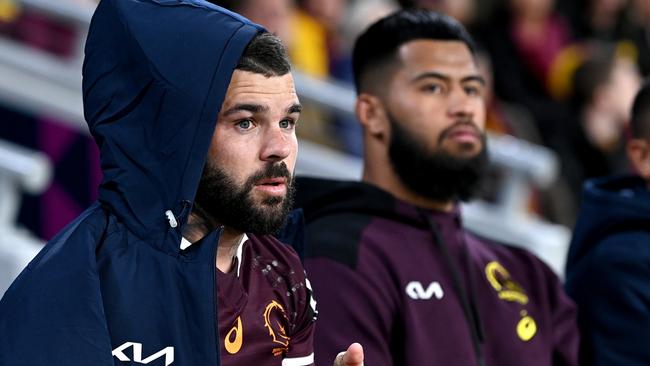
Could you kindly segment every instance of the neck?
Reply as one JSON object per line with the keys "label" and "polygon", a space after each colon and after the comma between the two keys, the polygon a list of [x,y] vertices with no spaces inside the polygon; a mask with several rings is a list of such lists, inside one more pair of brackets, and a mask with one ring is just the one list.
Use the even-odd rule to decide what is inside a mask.
{"label": "neck", "polygon": [[227,273],[231,271],[233,266],[233,259],[236,255],[238,247],[244,233],[235,229],[221,225],[195,202],[193,210],[188,218],[188,222],[183,231],[183,236],[192,243],[198,241],[204,237],[210,232],[221,226],[223,231],[220,237],[217,249],[216,267],[223,273]]}
{"label": "neck", "polygon": [[364,170],[362,180],[367,183],[374,185],[390,193],[397,198],[403,201],[419,207],[445,212],[451,212],[455,206],[453,200],[443,201],[435,201],[414,192],[405,186],[394,170],[386,151],[370,151],[373,147],[369,147],[365,152],[365,157],[373,156],[373,159],[364,159]]}
{"label": "neck", "polygon": [[216,266],[222,273],[229,273],[233,268],[233,259],[236,255],[240,243],[243,237],[244,233],[229,227],[225,227],[220,237],[219,244],[217,250]]}

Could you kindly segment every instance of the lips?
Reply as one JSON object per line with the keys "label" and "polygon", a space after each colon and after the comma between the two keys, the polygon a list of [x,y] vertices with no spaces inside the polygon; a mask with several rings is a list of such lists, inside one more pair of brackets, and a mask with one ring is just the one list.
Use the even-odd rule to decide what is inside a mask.
{"label": "lips", "polygon": [[287,184],[286,183],[286,178],[265,178],[267,179],[262,179],[257,182],[256,185],[270,185],[274,186]]}
{"label": "lips", "polygon": [[276,195],[284,194],[286,191],[286,184],[287,180],[284,178],[278,177],[280,178],[266,178],[258,180],[255,185],[255,188],[269,194]]}
{"label": "lips", "polygon": [[447,137],[457,140],[461,142],[475,142],[480,140],[481,133],[472,125],[459,125],[448,130]]}

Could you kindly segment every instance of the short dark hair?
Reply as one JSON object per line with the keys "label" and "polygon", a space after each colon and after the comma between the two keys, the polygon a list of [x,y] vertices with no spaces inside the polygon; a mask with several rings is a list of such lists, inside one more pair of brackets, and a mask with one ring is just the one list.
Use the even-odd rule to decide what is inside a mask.
{"label": "short dark hair", "polygon": [[252,39],[245,49],[235,69],[261,74],[268,77],[285,75],[291,71],[291,67],[287,51],[282,42],[278,37],[270,33],[265,32],[261,32]]}
{"label": "short dark hair", "polygon": [[616,49],[614,44],[598,42],[588,45],[585,51],[585,59],[576,69],[571,79],[572,89],[569,102],[576,111],[591,103],[598,88],[608,83],[611,78],[616,61]]}
{"label": "short dark hair", "polygon": [[631,115],[631,120],[630,124],[631,134],[633,138],[637,138],[650,139],[650,79],[646,79],[636,96],[633,103]]}
{"label": "short dark hair", "polygon": [[[395,63],[397,50],[401,45],[410,41],[421,39],[427,39],[447,41],[459,41],[466,44],[473,56],[475,56],[476,48],[474,41],[463,25],[451,17],[440,13],[422,9],[403,9],[395,12],[381,19],[370,26],[356,41],[353,52],[353,65],[355,84],[358,93],[368,90],[370,79],[376,84],[385,80],[385,75],[390,74],[389,70],[382,70],[388,66]],[[381,74],[375,71],[381,70],[384,78],[368,77],[372,72],[374,77]]]}
{"label": "short dark hair", "polygon": [[398,0],[399,5],[403,8],[412,8],[416,6],[416,0]]}

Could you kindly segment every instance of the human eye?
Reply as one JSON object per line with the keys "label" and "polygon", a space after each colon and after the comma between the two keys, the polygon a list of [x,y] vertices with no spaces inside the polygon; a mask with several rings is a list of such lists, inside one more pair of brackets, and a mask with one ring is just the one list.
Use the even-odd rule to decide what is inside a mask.
{"label": "human eye", "polygon": [[279,124],[280,128],[285,129],[292,129],[295,127],[296,121],[292,119],[288,119],[288,118],[280,121]]}
{"label": "human eye", "polygon": [[441,84],[437,83],[429,83],[422,86],[422,91],[429,93],[440,93],[444,91],[443,87]]}
{"label": "human eye", "polygon": [[483,92],[483,88],[481,86],[475,85],[466,85],[465,87],[464,85],[464,90],[467,95],[474,96],[482,96]]}
{"label": "human eye", "polygon": [[238,129],[243,130],[249,130],[253,127],[253,123],[252,120],[248,119],[245,119],[238,121],[235,125]]}

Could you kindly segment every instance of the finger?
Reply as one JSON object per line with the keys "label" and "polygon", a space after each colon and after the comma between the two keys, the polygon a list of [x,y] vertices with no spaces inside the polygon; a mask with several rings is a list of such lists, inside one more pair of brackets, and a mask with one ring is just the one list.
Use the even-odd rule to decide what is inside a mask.
{"label": "finger", "polygon": [[336,357],[334,361],[334,366],[344,366],[343,360],[345,353],[346,352],[340,352]]}
{"label": "finger", "polygon": [[344,354],[342,358],[342,366],[362,366],[364,359],[364,355],[362,346],[358,343],[352,343]]}

